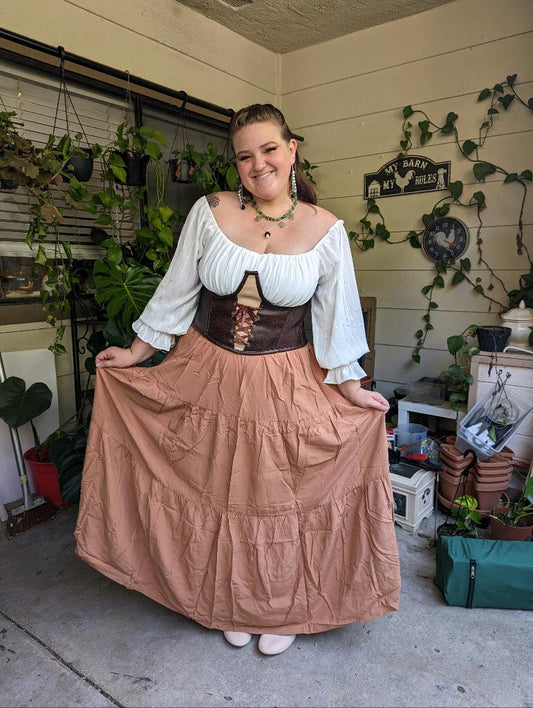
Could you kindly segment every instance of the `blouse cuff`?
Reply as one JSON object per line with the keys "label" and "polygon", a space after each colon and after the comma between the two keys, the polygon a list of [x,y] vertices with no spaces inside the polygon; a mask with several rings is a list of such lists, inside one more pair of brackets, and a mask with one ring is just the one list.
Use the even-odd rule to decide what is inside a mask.
{"label": "blouse cuff", "polygon": [[349,380],[358,380],[367,376],[365,370],[359,365],[357,361],[354,361],[349,364],[329,369],[328,373],[324,379],[324,383],[329,384],[339,384]]}
{"label": "blouse cuff", "polygon": [[132,328],[139,338],[148,343],[157,349],[169,351],[174,343],[175,339],[174,335],[158,331],[153,329],[142,321],[141,319],[137,319],[132,325]]}

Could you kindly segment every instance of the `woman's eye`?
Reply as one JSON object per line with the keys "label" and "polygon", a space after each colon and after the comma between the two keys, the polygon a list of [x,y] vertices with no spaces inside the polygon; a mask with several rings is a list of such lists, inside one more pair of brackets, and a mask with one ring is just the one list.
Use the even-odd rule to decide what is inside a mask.
{"label": "woman's eye", "polygon": [[277,146],[273,146],[266,149],[267,154],[268,153],[273,152],[277,149]]}
{"label": "woman's eye", "polygon": [[240,156],[238,159],[239,162],[242,162],[250,158],[248,157],[250,156]]}

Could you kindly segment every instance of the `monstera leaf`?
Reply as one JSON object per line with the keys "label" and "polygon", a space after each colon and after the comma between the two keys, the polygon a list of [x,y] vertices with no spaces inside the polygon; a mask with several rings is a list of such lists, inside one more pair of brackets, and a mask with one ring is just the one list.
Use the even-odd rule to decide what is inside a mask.
{"label": "monstera leaf", "polygon": [[130,325],[133,321],[137,319],[152,296],[162,277],[143,266],[128,266],[123,263],[118,264],[108,263],[104,261],[96,261],[94,268],[94,282],[97,290],[95,298],[99,303],[105,306],[107,314],[110,319],[117,317],[126,325]]}
{"label": "monstera leaf", "polygon": [[0,416],[11,428],[18,428],[38,416],[50,407],[52,398],[52,392],[46,384],[42,382],[33,383],[26,391],[26,384],[23,379],[11,375],[0,386]]}

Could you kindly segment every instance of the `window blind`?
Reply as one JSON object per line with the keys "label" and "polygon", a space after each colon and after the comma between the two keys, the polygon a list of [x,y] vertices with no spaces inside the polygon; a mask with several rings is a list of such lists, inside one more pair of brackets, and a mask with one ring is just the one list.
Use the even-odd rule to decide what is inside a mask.
{"label": "window blind", "polygon": [[[67,114],[62,95],[61,97],[54,131],[54,123],[59,90],[59,79],[55,80],[51,77],[0,61],[0,94],[4,104],[0,110],[16,111],[16,119],[23,123],[20,132],[40,147],[44,146],[52,133],[59,137],[67,133],[67,115],[69,132],[72,137],[77,133],[85,133],[89,142],[105,145],[113,138],[118,125],[126,120],[133,122],[132,109],[128,104],[83,88],[67,86],[79,119],[67,99]],[[15,190],[0,190],[0,255],[26,257],[32,254],[24,241],[30,219],[29,210],[36,200],[19,188]],[[61,226],[61,237],[72,245],[73,255],[77,258],[95,258],[102,251],[91,244],[89,233],[94,224],[95,216],[62,203],[64,222]],[[86,186],[90,192],[101,188],[100,182],[101,166],[99,161],[95,159],[93,175]],[[138,224],[126,223],[125,234],[132,233]],[[51,256],[51,246],[47,246],[45,241],[44,246]],[[83,136],[80,146],[84,146],[86,140]]]}

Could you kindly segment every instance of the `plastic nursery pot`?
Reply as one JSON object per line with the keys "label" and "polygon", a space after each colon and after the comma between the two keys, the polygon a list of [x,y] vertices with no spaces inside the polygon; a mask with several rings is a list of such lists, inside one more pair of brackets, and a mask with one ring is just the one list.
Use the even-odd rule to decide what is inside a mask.
{"label": "plastic nursery pot", "polygon": [[24,453],[24,457],[27,462],[32,474],[32,477],[35,487],[37,493],[43,496],[57,508],[61,508],[71,506],[71,502],[64,501],[60,492],[58,470],[52,462],[42,462],[35,458],[35,448],[31,448]]}
{"label": "plastic nursery pot", "polygon": [[74,177],[81,182],[87,182],[92,176],[94,162],[89,150],[82,148],[84,155],[73,155],[67,162],[65,170],[67,177],[65,177],[65,181],[69,182],[68,176],[75,176]]}
{"label": "plastic nursery pot", "polygon": [[[16,182],[12,180],[6,179],[0,179],[0,188],[4,190],[16,190],[18,186]],[[4,150],[0,148],[0,159],[4,157]],[[8,152],[10,152],[9,149]]]}
{"label": "plastic nursery pot", "polygon": [[168,160],[170,177],[172,182],[185,183],[191,183],[192,179],[189,173],[190,166],[188,160],[173,158]]}
{"label": "plastic nursery pot", "polygon": [[495,326],[487,326],[479,327],[476,332],[480,350],[492,352],[502,352],[512,332],[511,328],[507,327],[494,325]]}
{"label": "plastic nursery pot", "polygon": [[146,172],[148,163],[150,159],[148,155],[134,155],[126,153],[117,153],[121,157],[125,164],[126,176],[126,180],[125,184],[129,186],[144,186],[146,183]]}

